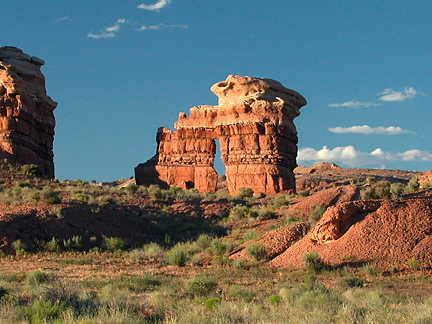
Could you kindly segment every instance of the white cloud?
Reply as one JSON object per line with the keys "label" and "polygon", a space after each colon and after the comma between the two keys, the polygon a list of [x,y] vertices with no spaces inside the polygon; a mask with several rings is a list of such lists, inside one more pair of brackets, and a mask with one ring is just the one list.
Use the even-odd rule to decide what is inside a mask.
{"label": "white cloud", "polygon": [[173,25],[167,25],[160,23],[162,24],[152,25],[148,25],[150,26],[145,25],[138,29],[138,31],[149,30],[156,30],[168,28],[181,28],[185,29],[189,27],[186,25],[175,24]]}
{"label": "white cloud", "polygon": [[138,8],[152,11],[156,11],[158,12],[163,8],[169,5],[173,1],[169,0],[158,0],[157,3],[149,5],[143,4],[139,5]]}
{"label": "white cloud", "polygon": [[411,161],[409,162],[416,161],[431,161],[432,159],[432,154],[426,151],[422,151],[415,149],[411,150],[410,150],[403,153],[399,153],[398,156],[404,161]]}
{"label": "white cloud", "polygon": [[94,34],[90,33],[86,36],[88,37],[97,39],[102,38],[110,38],[115,37],[115,33],[113,32],[101,32],[97,34]]}
{"label": "white cloud", "polygon": [[353,99],[353,100],[348,102],[338,103],[328,104],[329,107],[338,107],[357,108],[374,106],[380,106],[380,104],[369,102],[360,102]]}
{"label": "white cloud", "polygon": [[382,96],[377,100],[386,101],[391,101],[389,102],[398,101],[402,101],[413,98],[417,95],[417,91],[412,87],[407,88],[406,86],[403,91],[395,91],[390,88],[386,89],[380,94]]}
{"label": "white cloud", "polygon": [[117,32],[119,31],[121,27],[119,26],[122,24],[128,23],[129,22],[125,19],[118,19],[112,26],[108,27],[107,27],[102,31],[97,34],[88,33],[87,37],[98,39],[101,38],[111,38],[115,37]]}
{"label": "white cloud", "polygon": [[377,127],[371,127],[367,125],[362,125],[364,126],[341,127],[328,128],[329,131],[335,133],[341,134],[346,133],[371,134],[384,135],[396,135],[412,133],[411,131],[402,129],[401,127],[397,127],[391,126],[386,128],[381,126]]}
{"label": "white cloud", "polygon": [[69,15],[66,15],[66,16],[59,18],[54,22],[56,23],[64,21],[72,21],[72,20]]}
{"label": "white cloud", "polygon": [[306,161],[312,161],[313,163],[324,162],[332,162],[339,163],[342,165],[350,167],[361,167],[375,165],[381,165],[386,162],[393,162],[398,161],[413,162],[432,161],[432,153],[415,149],[400,153],[395,153],[383,151],[380,147],[369,153],[359,151],[350,145],[351,146],[339,147],[330,150],[326,145],[320,150],[316,150],[312,148],[302,148],[299,150],[297,159],[300,163]]}

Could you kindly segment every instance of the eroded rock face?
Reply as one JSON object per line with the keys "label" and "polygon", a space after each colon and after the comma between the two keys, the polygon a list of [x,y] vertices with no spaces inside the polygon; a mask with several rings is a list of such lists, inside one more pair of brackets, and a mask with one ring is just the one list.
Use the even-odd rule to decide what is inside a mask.
{"label": "eroded rock face", "polygon": [[249,187],[256,193],[272,194],[286,190],[295,190],[295,181],[293,170],[296,166],[297,146],[297,134],[293,119],[299,115],[299,109],[306,104],[306,100],[298,93],[282,86],[278,81],[231,75],[224,81],[213,85],[211,89],[219,98],[218,106],[200,106],[191,108],[189,119],[185,113],[180,113],[179,120],[175,125],[176,131],[160,129],[157,136],[158,147],[156,156],[147,162],[136,167],[135,171],[137,183],[145,185],[155,183],[165,186],[179,186],[185,188],[194,187],[203,192],[215,192],[217,183],[217,174],[213,167],[216,146],[215,139],[219,140],[222,154],[222,159],[226,167],[226,176],[230,193],[236,193],[242,187]]}
{"label": "eroded rock face", "polygon": [[45,79],[40,69],[45,62],[38,58],[29,56],[19,49],[7,46],[0,48],[0,156],[9,158],[17,163],[38,165],[47,176],[54,177],[53,146],[55,121],[53,112],[57,105],[46,93],[45,84]]}

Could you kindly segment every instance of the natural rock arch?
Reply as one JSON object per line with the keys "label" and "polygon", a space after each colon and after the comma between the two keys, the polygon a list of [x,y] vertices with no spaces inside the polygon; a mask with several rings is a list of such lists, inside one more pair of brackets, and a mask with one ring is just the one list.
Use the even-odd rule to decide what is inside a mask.
{"label": "natural rock arch", "polygon": [[293,119],[299,115],[299,109],[306,104],[305,98],[295,91],[285,88],[276,80],[230,75],[226,80],[213,85],[211,89],[219,98],[218,106],[198,106],[190,109],[190,118],[184,113],[179,113],[179,119],[175,124],[176,131],[161,127],[157,134],[157,153],[153,158],[135,168],[136,183],[142,185],[158,184],[164,187],[175,185],[184,188],[196,187],[200,192],[212,192],[216,190],[218,176],[214,168],[214,159],[216,151],[215,139],[219,139],[223,163],[225,164],[229,193],[236,193],[242,187],[249,187],[256,193],[274,194],[286,190],[295,191],[295,181],[293,170],[296,166],[297,146],[297,133]]}

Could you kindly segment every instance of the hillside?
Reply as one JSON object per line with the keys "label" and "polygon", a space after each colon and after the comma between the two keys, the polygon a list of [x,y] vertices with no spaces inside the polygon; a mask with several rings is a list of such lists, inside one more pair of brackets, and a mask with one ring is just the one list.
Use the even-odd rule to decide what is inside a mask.
{"label": "hillside", "polygon": [[[186,191],[173,187],[169,190],[162,190],[156,186],[145,187],[135,186],[131,180],[105,184],[89,183],[79,180],[59,182],[25,174],[30,171],[8,164],[6,160],[1,166],[2,188],[0,199],[0,249],[6,253],[13,253],[12,243],[19,240],[30,252],[48,248],[52,244],[56,245],[55,249],[65,249],[64,243],[75,237],[80,237],[82,249],[103,248],[105,238],[118,238],[124,240],[129,248],[139,247],[146,243],[153,242],[167,246],[188,240],[194,240],[204,233],[214,237],[226,237],[234,248],[230,258],[252,259],[245,251],[248,245],[255,241],[263,245],[267,251],[266,258],[271,266],[302,266],[301,255],[316,249],[326,262],[335,265],[342,264],[347,259],[365,262],[375,261],[381,267],[396,265],[402,269],[407,268],[407,262],[413,257],[430,266],[432,261],[428,252],[429,233],[432,232],[431,193],[429,189],[404,195],[410,178],[421,176],[419,172],[367,169],[344,169],[331,164],[321,164],[308,168],[296,168],[298,194],[294,196],[286,194],[257,197],[247,190],[231,197],[223,187],[215,194],[200,194],[193,189]],[[364,192],[382,183],[387,184],[388,197],[365,197]],[[391,184],[399,184],[397,197],[391,197]],[[255,232],[253,241],[245,242],[245,233]]]}

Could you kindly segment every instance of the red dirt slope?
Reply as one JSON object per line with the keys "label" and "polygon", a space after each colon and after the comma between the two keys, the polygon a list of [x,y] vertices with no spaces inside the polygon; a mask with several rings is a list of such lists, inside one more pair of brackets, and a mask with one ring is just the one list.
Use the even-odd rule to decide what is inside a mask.
{"label": "red dirt slope", "polygon": [[302,266],[302,255],[306,252],[317,251],[325,262],[334,265],[341,265],[347,260],[354,260],[368,262],[375,261],[379,267],[385,269],[394,264],[400,269],[408,267],[407,263],[413,259],[419,260],[423,266],[432,267],[432,190],[429,189],[418,193],[406,196],[404,202],[398,203],[387,201],[358,201],[346,202],[329,208],[315,227],[306,236],[270,262],[274,266],[291,266],[298,267]]}

